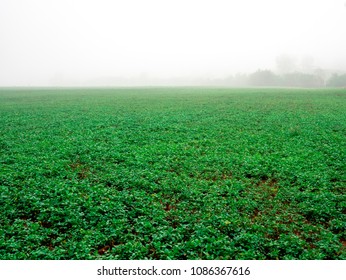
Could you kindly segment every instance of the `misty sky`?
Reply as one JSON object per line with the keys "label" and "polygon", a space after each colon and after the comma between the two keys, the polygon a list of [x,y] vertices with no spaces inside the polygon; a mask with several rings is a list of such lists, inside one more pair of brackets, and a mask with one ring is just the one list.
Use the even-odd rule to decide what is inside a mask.
{"label": "misty sky", "polygon": [[223,77],[239,72],[247,72],[259,69],[275,69],[275,58],[283,53],[304,61],[305,57],[315,67],[346,70],[346,0],[156,0],[0,0],[0,86],[23,85],[51,85],[65,80],[85,82],[105,77],[135,77],[144,76],[161,78],[176,77]]}

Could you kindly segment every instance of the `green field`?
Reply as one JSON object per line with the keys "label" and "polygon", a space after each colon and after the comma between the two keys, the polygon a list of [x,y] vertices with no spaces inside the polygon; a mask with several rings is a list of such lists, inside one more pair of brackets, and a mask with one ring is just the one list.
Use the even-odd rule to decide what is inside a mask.
{"label": "green field", "polygon": [[342,259],[346,258],[346,89],[226,89],[196,88],[125,88],[117,89],[0,89],[0,259]]}

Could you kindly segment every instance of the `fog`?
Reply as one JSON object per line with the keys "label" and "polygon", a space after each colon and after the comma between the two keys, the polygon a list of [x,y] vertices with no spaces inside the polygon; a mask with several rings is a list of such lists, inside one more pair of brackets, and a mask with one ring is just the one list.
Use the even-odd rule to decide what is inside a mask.
{"label": "fog", "polygon": [[329,73],[346,71],[346,4],[345,0],[204,0],[31,0],[0,0],[0,86],[85,86],[195,84],[202,84],[206,81],[221,79],[240,73],[250,73],[260,69],[269,69],[278,73],[298,71],[311,72],[321,68]]}

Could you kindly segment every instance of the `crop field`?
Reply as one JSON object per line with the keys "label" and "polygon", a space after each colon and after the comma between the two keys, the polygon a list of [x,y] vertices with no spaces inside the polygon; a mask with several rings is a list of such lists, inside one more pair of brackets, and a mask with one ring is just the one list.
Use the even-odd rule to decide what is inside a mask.
{"label": "crop field", "polygon": [[0,259],[218,259],[346,259],[346,89],[273,89],[177,88],[119,88],[115,89],[0,89]]}

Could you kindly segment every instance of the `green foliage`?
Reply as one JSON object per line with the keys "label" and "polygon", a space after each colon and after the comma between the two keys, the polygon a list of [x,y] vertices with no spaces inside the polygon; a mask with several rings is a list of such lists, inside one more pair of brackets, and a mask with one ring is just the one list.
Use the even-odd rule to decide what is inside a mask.
{"label": "green foliage", "polygon": [[29,90],[1,89],[0,95],[0,259],[346,259],[346,229],[345,158],[346,107],[345,90],[232,89],[179,88],[136,89],[83,89]]}

